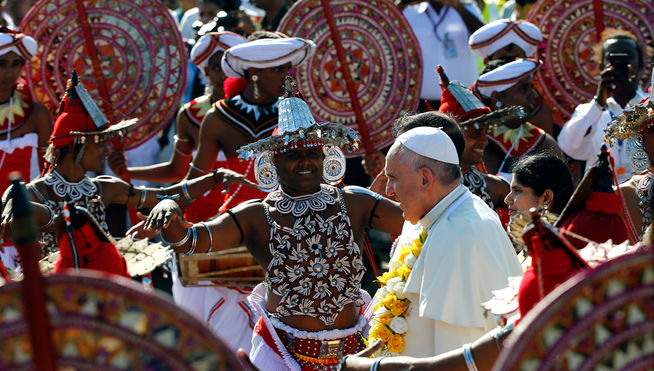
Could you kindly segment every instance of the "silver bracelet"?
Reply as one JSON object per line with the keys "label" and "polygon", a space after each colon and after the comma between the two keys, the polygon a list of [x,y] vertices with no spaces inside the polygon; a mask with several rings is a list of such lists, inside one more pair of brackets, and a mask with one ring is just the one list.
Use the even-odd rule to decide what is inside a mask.
{"label": "silver bracelet", "polygon": [[192,202],[193,200],[188,190],[188,182],[186,181],[182,183],[182,187],[183,193],[188,202]]}
{"label": "silver bracelet", "polygon": [[190,162],[189,165],[190,168],[200,172],[203,174],[207,174],[209,172],[204,170],[198,167],[192,162]]}
{"label": "silver bracelet", "polygon": [[379,357],[381,358],[376,359],[374,363],[371,366],[370,371],[378,371],[378,369],[382,360],[386,357],[384,356]]}
{"label": "silver bracelet", "polygon": [[44,225],[39,228],[42,230],[44,230],[50,228],[54,223],[55,218],[55,214],[51,207],[47,205],[44,204],[43,207],[44,205],[47,209],[49,213],[49,218],[48,222]]}
{"label": "silver bracelet", "polygon": [[180,241],[176,242],[170,242],[166,240],[163,236],[163,232],[160,237],[161,237],[162,242],[166,245],[168,245],[173,248],[178,247],[186,243],[190,237],[191,233],[190,229],[187,229],[186,234]]}
{"label": "silver bracelet", "polygon": [[472,354],[471,343],[466,343],[468,344],[463,345],[463,356],[469,371],[478,371]]}
{"label": "silver bracelet", "polygon": [[200,222],[199,224],[203,225],[207,231],[209,236],[210,244],[209,242],[209,247],[205,253],[209,253],[212,249],[213,243],[213,239],[211,230],[205,222]]}
{"label": "silver bracelet", "polygon": [[140,186],[141,194],[141,196],[138,203],[136,208],[139,209],[143,208],[144,204],[146,200],[147,195],[147,191],[145,187],[144,186]]}
{"label": "silver bracelet", "polygon": [[190,249],[183,254],[187,256],[188,256],[194,253],[197,246],[197,231],[195,226],[193,226],[190,228],[189,229],[192,234],[192,240]]}

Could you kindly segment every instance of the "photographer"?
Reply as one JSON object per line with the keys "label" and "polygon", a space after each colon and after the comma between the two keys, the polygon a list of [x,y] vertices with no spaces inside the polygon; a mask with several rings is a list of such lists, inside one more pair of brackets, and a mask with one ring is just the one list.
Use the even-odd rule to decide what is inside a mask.
{"label": "photographer", "polygon": [[[586,169],[590,168],[596,160],[601,147],[604,142],[604,136],[607,125],[614,117],[622,114],[625,108],[631,107],[648,97],[638,85],[645,63],[649,58],[645,49],[633,34],[623,30],[607,29],[602,34],[599,58],[602,70],[595,97],[588,103],[582,104],[577,107],[571,118],[564,126],[558,138],[561,149],[568,155],[577,160],[586,161]],[[612,146],[612,154],[615,160],[615,171],[620,183],[629,179],[633,174],[627,141]]]}

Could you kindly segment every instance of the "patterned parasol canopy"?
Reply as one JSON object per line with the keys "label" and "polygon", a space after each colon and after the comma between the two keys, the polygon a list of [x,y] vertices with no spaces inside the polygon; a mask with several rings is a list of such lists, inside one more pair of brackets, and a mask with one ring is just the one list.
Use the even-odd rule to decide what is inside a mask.
{"label": "patterned parasol canopy", "polygon": [[[364,144],[355,155],[362,154],[366,149],[366,135],[357,125],[366,125],[371,149],[378,150],[392,143],[391,124],[404,112],[414,112],[418,104],[422,77],[421,50],[415,36],[400,9],[388,0],[300,0],[293,5],[281,22],[278,30],[289,35],[313,40],[318,46],[313,57],[295,70],[295,78],[299,88],[317,121],[347,124],[360,131]],[[329,23],[321,3],[329,4],[342,48],[351,79],[350,83],[359,106],[362,122],[358,123],[356,109],[353,105],[346,80],[348,76],[342,72],[337,46],[331,33]]]}
{"label": "patterned parasol canopy", "polygon": [[138,122],[121,144],[127,149],[134,148],[148,139],[169,122],[178,109],[186,79],[186,50],[175,22],[162,2],[158,0],[42,0],[33,6],[20,25],[21,31],[35,38],[38,43],[38,50],[25,72],[32,95],[55,113],[73,69],[77,70],[87,89],[112,123],[129,118],[139,118]]}
{"label": "patterned parasol canopy", "polygon": [[[241,368],[234,355],[221,339],[216,337],[206,326],[164,297],[144,290],[142,286],[125,278],[86,271],[79,274],[49,276],[43,279],[43,284],[57,366],[61,369],[94,370],[236,370]],[[28,325],[23,313],[27,310],[21,297],[21,282],[12,282],[0,288],[0,370],[33,370],[33,352],[28,333]]]}
{"label": "patterned parasol canopy", "polygon": [[[538,55],[545,63],[535,76],[534,81],[537,89],[550,107],[561,113],[565,119],[569,118],[577,105],[590,101],[595,94],[601,71],[599,61],[595,58],[593,48],[599,41],[598,33],[607,28],[615,28],[628,30],[635,34],[642,43],[650,47],[654,47],[654,3],[650,0],[539,0],[533,7],[527,19],[538,26],[543,34],[543,40],[538,49]],[[654,62],[650,55],[643,71],[642,80],[643,86],[649,86],[649,78]]]}
{"label": "patterned parasol canopy", "polygon": [[617,258],[597,267],[581,272],[559,286],[534,307],[522,320],[505,342],[505,346],[492,370],[650,370],[654,360],[654,254],[651,249]]}

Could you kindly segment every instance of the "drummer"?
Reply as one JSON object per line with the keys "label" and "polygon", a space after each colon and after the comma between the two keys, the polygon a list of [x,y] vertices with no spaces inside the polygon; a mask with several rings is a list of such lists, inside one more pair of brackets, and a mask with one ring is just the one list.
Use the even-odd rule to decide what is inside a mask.
{"label": "drummer", "polygon": [[[166,188],[156,189],[141,187],[137,188],[117,178],[109,176],[89,177],[86,171],[101,172],[107,152],[106,142],[116,135],[121,135],[134,124],[136,119],[109,126],[107,120],[74,74],[62,102],[62,111],[55,122],[46,156],[49,165],[44,176],[27,184],[28,194],[36,207],[46,254],[59,249],[59,257],[55,267],[55,273],[71,268],[97,270],[118,275],[129,277],[125,260],[117,250],[110,237],[106,222],[105,206],[113,203],[140,208],[153,206],[163,198],[171,198],[183,206],[223,181],[230,182],[237,177],[227,170],[218,170],[196,179]],[[12,221],[13,209],[9,191],[4,195],[0,237],[4,237],[5,227]],[[71,218],[65,223],[61,215],[66,216],[67,210]]]}

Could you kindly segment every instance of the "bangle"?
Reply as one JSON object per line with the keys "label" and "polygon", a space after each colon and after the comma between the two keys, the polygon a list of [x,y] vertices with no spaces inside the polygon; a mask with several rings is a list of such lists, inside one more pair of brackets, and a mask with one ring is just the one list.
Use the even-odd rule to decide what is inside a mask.
{"label": "bangle", "polygon": [[192,202],[193,200],[188,190],[188,182],[186,181],[182,183],[182,187],[183,193],[188,202]]}
{"label": "bangle", "polygon": [[192,240],[190,249],[183,254],[187,256],[188,256],[194,253],[195,250],[197,245],[197,231],[195,226],[194,226],[190,228],[190,232],[192,233]]}
{"label": "bangle", "polygon": [[197,171],[202,172],[200,173],[205,174],[209,172],[204,170],[198,167],[192,162],[190,162],[189,165],[190,168]]}
{"label": "bangle", "polygon": [[54,223],[55,218],[55,214],[51,207],[47,205],[44,204],[43,207],[44,205],[47,209],[49,213],[49,218],[48,222],[44,225],[39,228],[43,230],[50,228]]}
{"label": "bangle", "polygon": [[139,209],[143,208],[144,204],[146,200],[147,192],[146,188],[144,186],[140,186],[141,195],[138,203],[136,208]]}
{"label": "bangle", "polygon": [[179,194],[171,195],[172,196],[167,195],[166,189],[163,186],[162,188],[161,186],[160,191],[164,193],[164,195],[157,194],[156,197],[158,199],[163,200],[167,199],[174,200],[180,197],[180,195]]}
{"label": "bangle", "polygon": [[203,225],[207,231],[209,235],[209,241],[210,239],[209,247],[205,253],[209,253],[212,249],[213,246],[213,242],[212,233],[208,225],[204,222],[200,222],[199,224]]}
{"label": "bangle", "polygon": [[471,343],[468,343],[463,346],[463,356],[466,363],[466,365],[469,371],[478,371],[472,354]]}
{"label": "bangle", "polygon": [[186,243],[190,237],[191,233],[190,229],[191,228],[187,229],[186,234],[180,241],[176,242],[170,242],[166,240],[165,239],[161,233],[161,239],[164,244],[168,245],[172,248],[175,248],[180,246]]}
{"label": "bangle", "polygon": [[381,358],[376,359],[374,363],[371,366],[370,371],[378,371],[378,369],[382,360],[386,357],[384,356],[379,357]]}

